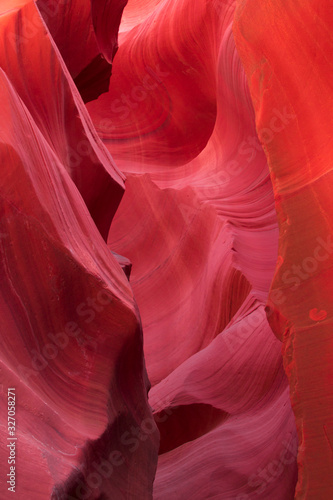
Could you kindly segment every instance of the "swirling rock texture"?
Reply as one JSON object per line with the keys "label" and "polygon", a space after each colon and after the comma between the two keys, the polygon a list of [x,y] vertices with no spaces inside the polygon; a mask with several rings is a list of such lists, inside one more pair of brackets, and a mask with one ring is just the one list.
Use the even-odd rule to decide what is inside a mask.
{"label": "swirling rock texture", "polygon": [[[331,62],[328,56],[332,50],[331,29],[333,14],[331,2],[270,2],[269,10],[256,2],[245,1],[239,4],[235,25],[237,44],[246,70],[256,114],[257,128],[268,158],[274,188],[280,231],[278,267],[274,277],[269,303],[270,324],[283,343],[284,364],[290,382],[292,406],[295,414],[300,447],[298,458],[300,476],[296,491],[296,499],[333,499],[332,414],[332,294],[331,290],[332,266],[332,187],[332,143],[331,139],[332,121],[332,91]],[[267,130],[272,129],[275,109],[284,115],[285,127],[268,137]]]}
{"label": "swirling rock texture", "polygon": [[147,369],[152,385],[150,400],[161,435],[158,467],[154,487],[154,498],[292,499],[297,478],[296,461],[297,441],[287,382],[282,365],[281,346],[268,325],[264,309],[277,258],[278,229],[273,194],[266,157],[256,134],[255,118],[245,75],[235,47],[232,29],[235,4],[224,2],[177,2],[147,4],[144,16],[142,4],[128,2],[120,29],[119,51],[115,60],[109,92],[87,105],[98,132],[127,178],[125,195],[112,224],[108,241],[110,247],[132,261],[131,282],[142,318]]}
{"label": "swirling rock texture", "polygon": [[[121,267],[102,237],[105,221],[109,224],[123,191],[123,178],[98,137],[76,88],[33,2],[22,3],[3,12],[0,18],[1,37],[7,42],[0,55],[1,132],[1,300],[1,409],[7,409],[7,387],[16,393],[15,430],[11,419],[7,430],[7,412],[2,411],[1,432],[1,498],[10,498],[14,493],[18,499],[150,498],[156,467],[159,437],[147,400],[148,381],[143,357],[141,323],[131,287]],[[134,432],[144,436],[133,440],[139,445],[135,455],[126,443]],[[14,459],[15,475],[8,476]],[[8,407],[12,419],[13,413],[12,398]],[[77,158],[76,165],[71,160],[72,150]]]}
{"label": "swirling rock texture", "polygon": [[[1,3],[0,30],[6,44],[0,49],[1,136],[1,337],[0,396],[6,404],[8,386],[17,388],[16,494],[18,499],[89,500],[154,499],[287,500],[332,498],[330,291],[330,150],[330,43],[329,20],[333,13],[328,2],[197,0],[79,0],[6,1]],[[9,451],[7,422],[1,421],[1,460],[6,471]],[[1,498],[11,498],[2,475]]]}

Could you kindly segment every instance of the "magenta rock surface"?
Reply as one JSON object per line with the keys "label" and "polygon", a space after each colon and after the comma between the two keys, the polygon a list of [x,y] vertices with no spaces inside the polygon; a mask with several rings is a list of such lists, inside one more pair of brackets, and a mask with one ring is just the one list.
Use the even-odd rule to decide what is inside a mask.
{"label": "magenta rock surface", "polygon": [[[36,33],[18,53],[27,52],[36,73],[30,71],[24,57],[20,60],[14,59],[15,49],[1,54],[0,87],[1,156],[2,174],[0,180],[1,229],[0,252],[1,296],[0,300],[2,341],[0,363],[2,408],[7,400],[7,388],[16,388],[16,429],[13,435],[2,425],[0,457],[3,472],[10,466],[8,442],[16,444],[16,499],[118,498],[150,498],[156,466],[159,437],[147,400],[148,382],[143,356],[140,318],[128,279],[108,248],[87,207],[90,193],[103,202],[104,190],[99,194],[99,183],[104,175],[104,189],[119,200],[123,176],[119,174],[110,157],[97,137],[83,104],[43,24],[35,21]],[[33,2],[0,18],[0,28],[8,32],[39,15]],[[68,149],[83,137],[92,157],[85,160],[72,171],[68,158]],[[5,482],[1,477],[1,498],[11,498]],[[36,77],[44,72],[44,83]]]}
{"label": "magenta rock surface", "polygon": [[[297,436],[281,354],[281,342],[273,334],[264,310],[278,257],[278,224],[269,167],[256,131],[255,118],[246,76],[237,52],[232,29],[236,2],[216,0],[140,0],[118,1],[41,0],[18,2],[0,16],[0,32],[12,42],[0,49],[0,148],[3,173],[0,178],[1,225],[0,229],[1,329],[3,342],[0,353],[0,396],[5,403],[9,386],[17,393],[17,500],[178,500],[182,499],[251,500],[293,500],[297,476]],[[7,466],[7,427],[0,428],[0,460]],[[0,497],[11,498],[5,485],[0,483]]]}

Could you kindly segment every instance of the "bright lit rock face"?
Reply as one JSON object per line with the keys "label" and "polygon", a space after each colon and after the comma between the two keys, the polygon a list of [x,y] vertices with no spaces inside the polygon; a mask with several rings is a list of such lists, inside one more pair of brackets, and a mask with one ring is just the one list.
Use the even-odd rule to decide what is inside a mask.
{"label": "bright lit rock face", "polygon": [[[154,485],[154,498],[292,499],[297,478],[296,461],[297,441],[286,376],[283,371],[280,341],[275,338],[268,324],[264,310],[276,263],[278,247],[278,227],[273,194],[266,157],[256,134],[255,119],[246,77],[235,47],[232,29],[235,4],[225,2],[180,2],[162,2],[143,6],[129,0],[120,29],[120,46],[114,65],[109,92],[87,105],[97,130],[120,168],[127,175],[126,192],[112,224],[108,241],[110,248],[129,258],[132,263],[131,283],[142,318],[147,369],[152,386],[150,400],[161,435],[158,469]],[[277,118],[279,127],[285,125]]]}
{"label": "bright lit rock face", "polygon": [[[275,2],[212,0],[21,0],[1,2],[0,33],[5,42],[0,49],[0,145],[2,174],[0,178],[0,263],[1,301],[0,398],[7,409],[7,387],[16,390],[16,499],[21,500],[177,500],[183,499],[250,500],[329,500],[333,495],[332,479],[331,302],[331,207],[330,178],[331,138],[330,18],[333,14],[328,2]],[[9,470],[7,420],[2,420],[0,431],[1,498],[12,498],[3,479]]]}
{"label": "bright lit rock face", "polygon": [[[269,301],[269,319],[276,334],[283,342],[284,365],[290,382],[292,404],[295,415],[300,446],[298,460],[300,473],[295,499],[325,500],[333,497],[332,455],[333,429],[332,401],[333,396],[332,345],[332,210],[332,145],[331,136],[333,115],[331,110],[332,96],[331,63],[327,56],[332,52],[331,28],[333,17],[332,4],[328,2],[273,2],[268,10],[257,2],[240,2],[235,25],[237,43],[247,75],[256,114],[257,128],[268,158],[274,188],[280,231],[278,266],[273,281]],[[277,129],[276,116],[280,116],[284,125]]]}

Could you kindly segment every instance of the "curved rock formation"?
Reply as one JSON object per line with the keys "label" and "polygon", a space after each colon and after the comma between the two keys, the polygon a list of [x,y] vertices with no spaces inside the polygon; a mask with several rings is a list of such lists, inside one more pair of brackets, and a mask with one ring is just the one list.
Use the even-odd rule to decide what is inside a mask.
{"label": "curved rock formation", "polygon": [[37,0],[37,6],[71,74],[81,94],[82,98],[85,102],[95,99],[102,93],[108,90],[112,67],[112,61],[118,47],[118,32],[122,11],[128,0],[90,0]]}
{"label": "curved rock formation", "polygon": [[109,92],[87,105],[97,130],[127,178],[127,189],[109,232],[109,246],[132,261],[131,283],[141,312],[147,368],[152,385],[150,400],[161,434],[160,457],[154,489],[154,498],[276,499],[293,498],[297,475],[296,458],[297,442],[286,377],[283,372],[280,347],[265,319],[264,309],[276,262],[278,232],[273,193],[265,154],[256,133],[255,118],[244,72],[234,44],[232,26],[235,4],[225,2],[199,2],[191,12],[188,2],[148,4],[145,16],[130,3],[124,12],[124,23],[120,28],[120,45]]}
{"label": "curved rock formation", "polygon": [[239,4],[235,26],[237,44],[247,75],[255,109],[258,134],[264,146],[270,167],[280,228],[279,259],[269,298],[269,320],[276,334],[283,342],[284,363],[291,387],[291,397],[300,443],[298,461],[300,474],[295,498],[325,500],[333,496],[332,459],[332,346],[331,333],[332,311],[331,291],[332,247],[331,243],[332,225],[330,218],[332,207],[330,182],[332,175],[331,159],[332,155],[331,137],[332,115],[330,108],[332,97],[332,85],[328,55],[331,51],[330,29],[333,11],[330,2],[274,2],[265,10],[260,3],[244,1]]}
{"label": "curved rock formation", "polygon": [[[1,498],[10,498],[14,491],[19,500],[28,498],[41,499],[133,498],[151,498],[158,448],[158,434],[147,400],[148,382],[143,356],[140,318],[130,285],[122,269],[102,238],[96,224],[108,226],[123,189],[123,178],[97,136],[85,108],[62,60],[39,15],[33,1],[0,15],[0,29],[9,44],[0,53],[0,123],[1,178],[0,183],[1,217],[0,260],[1,294],[0,298],[2,339],[0,361],[2,408],[7,408],[7,387],[16,395],[15,405],[8,406],[9,415],[15,420],[2,421],[1,436]],[[70,161],[70,150],[82,144],[82,156],[75,167]],[[12,491],[4,480],[12,465],[17,483]],[[95,217],[95,224],[88,207]]]}
{"label": "curved rock formation", "polygon": [[[7,0],[1,3],[0,33],[6,42],[0,49],[0,147],[3,173],[0,179],[1,220],[0,258],[2,346],[0,352],[0,397],[6,402],[8,386],[17,393],[17,498],[65,500],[177,500],[182,498],[228,500],[329,500],[333,494],[331,430],[331,224],[330,167],[331,143],[330,22],[332,11],[329,2],[260,2],[253,0],[83,0]],[[7,468],[9,430],[2,426],[0,458]],[[1,482],[1,499],[11,494]]]}

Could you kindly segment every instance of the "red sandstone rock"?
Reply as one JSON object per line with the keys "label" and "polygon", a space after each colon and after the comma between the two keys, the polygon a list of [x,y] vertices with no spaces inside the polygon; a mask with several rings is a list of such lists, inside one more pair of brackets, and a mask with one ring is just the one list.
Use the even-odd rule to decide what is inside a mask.
{"label": "red sandstone rock", "polygon": [[[7,387],[16,389],[16,499],[114,498],[151,498],[158,448],[158,434],[147,401],[148,381],[143,357],[141,324],[133,294],[125,274],[105,243],[88,210],[87,204],[100,224],[106,212],[110,221],[114,204],[122,190],[122,177],[99,140],[72,81],[39,17],[35,5],[32,1],[20,9],[0,15],[0,30],[7,35],[23,33],[33,18],[35,30],[27,41],[21,40],[0,52],[0,128],[1,145],[0,209],[1,213],[0,266],[1,351],[0,360],[1,407],[5,408],[0,435],[1,483],[1,499],[11,498],[13,494],[4,480],[9,469],[7,414]],[[73,168],[68,159],[70,149],[79,140],[85,141],[91,155]],[[91,206],[93,198],[102,205]]]}
{"label": "red sandstone rock", "polygon": [[[331,494],[330,289],[330,132],[329,25],[331,10],[325,1],[321,10],[313,4],[239,2],[235,26],[238,55],[232,30],[236,2],[220,0],[136,0],[129,0],[120,29],[119,46],[109,89],[110,67],[117,48],[117,33],[124,1],[39,1],[3,2],[0,29],[7,42],[0,52],[0,132],[3,175],[0,180],[1,209],[0,252],[2,347],[0,361],[0,386],[17,388],[19,499],[144,499],[292,500],[297,478],[296,453],[300,439],[297,499],[329,500]],[[6,463],[7,428],[0,433],[2,463]],[[298,440],[281,353],[281,340],[298,432]],[[149,399],[154,419],[147,403],[148,381],[144,362],[152,385]],[[153,490],[159,443],[155,423],[160,431],[158,466]],[[264,313],[269,292],[268,321]],[[121,202],[126,175],[128,188]]]}
{"label": "red sandstone rock", "polygon": [[298,455],[299,477],[295,499],[326,500],[333,497],[332,426],[333,411],[332,406],[332,269],[331,221],[332,205],[332,146],[331,142],[332,120],[332,82],[329,55],[332,51],[331,28],[333,12],[331,2],[272,2],[264,6],[261,2],[244,1],[239,3],[234,28],[238,47],[247,75],[256,116],[256,126],[268,159],[273,184],[280,231],[278,263],[270,292],[268,316],[275,333],[283,343],[284,366],[289,379],[292,405],[295,416],[300,446]]}

